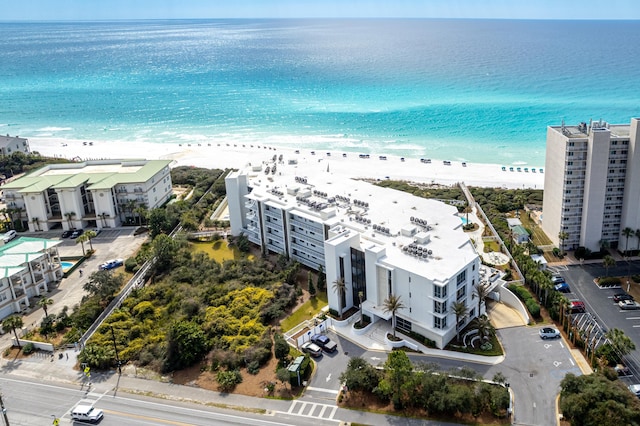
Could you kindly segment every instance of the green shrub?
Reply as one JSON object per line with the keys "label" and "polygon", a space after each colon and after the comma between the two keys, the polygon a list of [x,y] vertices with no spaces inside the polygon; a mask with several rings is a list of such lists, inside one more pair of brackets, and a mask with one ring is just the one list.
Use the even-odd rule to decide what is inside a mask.
{"label": "green shrub", "polygon": [[216,378],[218,383],[218,387],[221,392],[229,392],[234,389],[236,385],[242,382],[242,376],[238,370],[232,370],[228,371],[218,371]]}
{"label": "green shrub", "polygon": [[137,260],[133,257],[131,257],[125,260],[125,271],[132,273],[136,271],[138,265]]}
{"label": "green shrub", "polygon": [[529,311],[533,317],[538,318],[540,317],[540,305],[532,299],[526,301],[526,306]]}
{"label": "green shrub", "polygon": [[34,352],[35,351],[35,347],[33,343],[29,342],[23,346],[22,351],[25,355],[28,355]]}
{"label": "green shrub", "polygon": [[599,278],[598,285],[602,287],[607,287],[618,286],[622,283],[621,282],[620,278],[616,277],[607,277],[603,278]]}
{"label": "green shrub", "polygon": [[251,361],[247,366],[247,370],[250,374],[255,375],[257,375],[259,372],[260,368],[260,364],[256,361]]}

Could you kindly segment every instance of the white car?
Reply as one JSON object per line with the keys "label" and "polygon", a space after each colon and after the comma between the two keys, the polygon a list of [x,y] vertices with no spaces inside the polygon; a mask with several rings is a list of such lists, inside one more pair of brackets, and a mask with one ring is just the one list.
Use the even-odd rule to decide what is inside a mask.
{"label": "white car", "polygon": [[14,230],[8,230],[3,236],[3,240],[5,244],[11,241],[17,237],[17,232]]}
{"label": "white car", "polygon": [[633,310],[640,309],[640,305],[634,301],[632,300],[620,300],[622,301],[618,302],[618,306],[623,310]]}
{"label": "white car", "polygon": [[539,330],[539,334],[542,340],[550,339],[558,338],[561,336],[560,331],[552,327],[544,327]]}
{"label": "white car", "polygon": [[91,405],[78,405],[71,411],[70,415],[72,420],[77,420],[85,422],[96,423],[103,418],[103,410],[97,409]]}
{"label": "white car", "polygon": [[640,398],[640,384],[633,384],[628,386],[629,390],[635,395]]}

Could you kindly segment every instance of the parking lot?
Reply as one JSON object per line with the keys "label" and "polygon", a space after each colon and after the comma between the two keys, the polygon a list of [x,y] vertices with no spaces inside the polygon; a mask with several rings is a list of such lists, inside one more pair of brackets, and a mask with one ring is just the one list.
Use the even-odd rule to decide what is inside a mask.
{"label": "parking lot", "polygon": [[[50,314],[57,314],[67,305],[70,309],[81,301],[84,294],[83,286],[92,272],[97,271],[99,266],[108,260],[118,258],[126,259],[134,254],[146,239],[148,234],[134,236],[135,227],[124,227],[103,230],[97,237],[93,238],[91,243],[95,252],[93,256],[83,262],[81,266],[55,286],[51,286],[49,297],[53,299],[54,303],[48,310]],[[83,255],[82,246],[74,240],[68,239],[61,239],[61,230],[55,231],[18,233],[18,237],[31,237],[53,239],[58,239],[62,241],[57,247],[59,255],[63,258],[77,258]],[[33,307],[23,321],[28,328],[34,327],[39,324],[44,313],[40,308]],[[90,247],[89,243],[84,243],[86,251]],[[83,274],[79,275],[82,269]]]}
{"label": "parking lot", "polygon": [[[567,281],[571,291],[565,295],[570,300],[574,299],[584,302],[586,309],[586,313],[577,313],[571,315],[573,321],[579,324],[582,329],[588,331],[596,340],[601,335],[614,328],[621,329],[635,344],[640,349],[640,310],[623,310],[613,299],[613,295],[626,291],[626,283],[622,282],[622,287],[616,288],[599,288],[594,281],[597,277],[612,276],[624,276],[640,273],[640,262],[626,262],[607,270],[599,264],[567,267],[556,271]],[[623,380],[629,383],[640,383],[640,355],[637,348],[624,358],[633,375]]]}

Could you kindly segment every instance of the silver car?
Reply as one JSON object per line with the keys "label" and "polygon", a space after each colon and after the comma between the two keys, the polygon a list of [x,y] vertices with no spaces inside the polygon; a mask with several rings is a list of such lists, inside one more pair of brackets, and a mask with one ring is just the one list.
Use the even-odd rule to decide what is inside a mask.
{"label": "silver car", "polygon": [[550,339],[558,338],[561,336],[560,331],[556,329],[551,327],[544,327],[539,330],[539,334],[542,340]]}

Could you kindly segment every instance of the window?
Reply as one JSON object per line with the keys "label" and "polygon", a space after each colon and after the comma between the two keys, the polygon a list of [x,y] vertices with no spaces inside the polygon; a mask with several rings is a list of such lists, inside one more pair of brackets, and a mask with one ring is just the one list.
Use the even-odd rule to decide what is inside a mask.
{"label": "window", "polygon": [[459,300],[464,297],[466,296],[466,288],[464,285],[457,290],[457,300]]}
{"label": "window", "polygon": [[434,297],[439,298],[446,298],[447,296],[447,288],[446,286],[442,286],[434,285]]}
{"label": "window", "polygon": [[7,297],[6,292],[2,292],[4,293],[0,293],[0,302],[3,301],[7,300]]}
{"label": "window", "polygon": [[411,332],[412,324],[411,322],[402,318],[398,317],[396,317],[396,326],[399,330],[407,332]]}
{"label": "window", "polygon": [[447,312],[447,303],[445,302],[434,301],[434,312],[437,313],[442,314]]}
{"label": "window", "polygon": [[466,279],[466,270],[463,270],[462,272],[457,275],[457,285],[459,285],[465,281]]}
{"label": "window", "polygon": [[447,319],[445,316],[444,318],[434,317],[434,328],[439,329],[445,329],[447,326]]}

